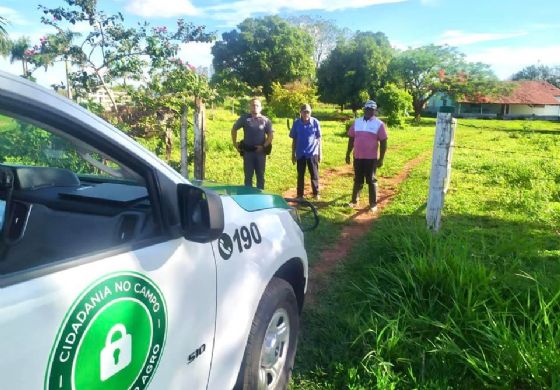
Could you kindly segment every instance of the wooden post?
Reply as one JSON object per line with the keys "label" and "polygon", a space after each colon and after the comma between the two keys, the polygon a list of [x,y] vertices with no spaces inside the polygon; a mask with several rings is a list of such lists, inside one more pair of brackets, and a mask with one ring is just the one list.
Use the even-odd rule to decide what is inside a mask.
{"label": "wooden post", "polygon": [[188,150],[187,146],[188,124],[188,105],[184,102],[181,113],[180,137],[181,159],[180,167],[181,173],[185,178],[189,179],[188,166]]}
{"label": "wooden post", "polygon": [[198,180],[204,180],[205,172],[205,109],[201,99],[196,97],[195,102],[194,125],[194,177]]}
{"label": "wooden post", "polygon": [[456,125],[456,119],[452,118],[452,113],[437,113],[436,133],[435,136],[431,171],[430,178],[430,185],[426,217],[428,228],[438,232],[441,224],[441,213],[444,203],[444,197],[449,185],[451,170],[451,162],[453,142]]}

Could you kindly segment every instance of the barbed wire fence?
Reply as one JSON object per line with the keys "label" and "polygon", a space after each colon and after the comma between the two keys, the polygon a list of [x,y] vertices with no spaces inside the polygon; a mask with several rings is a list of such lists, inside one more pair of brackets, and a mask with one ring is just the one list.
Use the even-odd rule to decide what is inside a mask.
{"label": "barbed wire fence", "polygon": [[[466,150],[484,153],[485,152],[495,154],[505,154],[515,158],[523,158],[532,157],[546,161],[559,161],[560,157],[554,156],[544,156],[539,154],[500,149],[492,149],[481,147],[476,147],[461,145],[455,145],[455,132],[457,125],[457,120],[453,118],[451,113],[438,113],[436,124],[436,131],[434,139],[434,144],[431,170],[430,175],[430,184],[426,212],[427,228],[436,232],[441,228],[441,214],[444,204],[445,196],[449,188],[451,177],[451,164],[454,151],[459,150]],[[551,182],[560,183],[560,175],[556,177],[545,178],[541,177],[534,177],[529,180],[536,182]],[[477,172],[469,172],[461,171],[461,174],[474,175],[472,176],[488,173],[483,171]]]}

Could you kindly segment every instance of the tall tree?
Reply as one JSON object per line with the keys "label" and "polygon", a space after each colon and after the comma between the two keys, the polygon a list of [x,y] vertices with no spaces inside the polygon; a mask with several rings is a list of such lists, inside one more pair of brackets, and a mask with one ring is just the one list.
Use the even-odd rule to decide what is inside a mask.
{"label": "tall tree", "polygon": [[534,65],[530,65],[517,72],[513,75],[511,77],[512,80],[538,80],[545,81],[559,88],[560,88],[560,66]]}
{"label": "tall tree", "polygon": [[271,94],[273,81],[283,84],[300,79],[312,78],[314,74],[314,67],[311,50],[313,43],[312,37],[307,33],[276,16],[268,16],[261,19],[248,18],[238,25],[238,29],[222,34],[222,41],[216,42],[212,49],[214,69],[218,72],[228,71],[252,87],[262,86],[264,95],[268,99]]}
{"label": "tall tree", "polygon": [[335,48],[338,41],[350,36],[350,30],[346,28],[342,29],[337,26],[333,20],[326,20],[320,17],[316,17],[305,15],[302,16],[294,17],[287,19],[289,22],[307,32],[312,36],[314,44],[313,47],[314,49],[313,58],[316,68],[319,68],[320,64],[327,58],[331,51]]}
{"label": "tall tree", "polygon": [[[89,26],[89,30],[77,39],[77,35],[72,35],[73,41],[69,47],[64,47],[58,54],[67,57],[81,69],[69,76],[76,86],[88,93],[100,87],[104,89],[111,100],[114,109],[118,118],[117,104],[110,86],[112,82],[124,80],[128,77],[139,80],[144,76],[145,66],[158,68],[169,59],[175,57],[179,49],[179,43],[194,41],[210,42],[213,38],[213,34],[205,33],[205,26],[195,26],[180,19],[177,23],[177,31],[171,32],[165,27],[151,28],[145,23],[136,28],[126,27],[121,13],[109,16],[98,10],[96,0],[63,0],[68,6],[53,8],[38,6],[43,12],[42,23],[53,26],[59,35],[66,35],[77,22]],[[51,55],[58,52],[52,47]]]}
{"label": "tall tree", "polygon": [[16,40],[11,42],[9,56],[10,63],[13,63],[17,61],[21,61],[22,67],[22,76],[27,77],[30,75],[29,70],[29,62],[33,52],[31,46],[29,37],[21,37]]}
{"label": "tall tree", "polygon": [[6,29],[7,23],[8,25],[8,20],[4,17],[0,16],[0,54],[1,56],[8,55],[11,44],[8,33]]}
{"label": "tall tree", "polygon": [[347,41],[340,41],[325,61],[321,65],[317,72],[318,88],[320,99],[325,102],[337,104],[342,107],[348,103],[354,112],[360,108],[365,100],[376,95],[376,91],[384,85],[389,64],[393,55],[393,51],[387,38],[383,33],[359,32],[351,39]]}
{"label": "tall tree", "polygon": [[464,55],[455,48],[447,46],[428,45],[402,52],[394,58],[390,65],[390,73],[393,80],[402,86],[413,96],[413,107],[416,119],[420,118],[422,110],[429,99],[438,92],[443,92],[455,98],[483,96],[489,96],[504,93],[504,89],[488,65],[480,63],[469,63],[465,61]]}

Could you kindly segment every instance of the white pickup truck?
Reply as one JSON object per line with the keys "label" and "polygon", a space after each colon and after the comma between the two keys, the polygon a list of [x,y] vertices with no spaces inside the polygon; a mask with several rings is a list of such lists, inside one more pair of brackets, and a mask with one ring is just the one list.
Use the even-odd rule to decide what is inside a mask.
{"label": "white pickup truck", "polygon": [[24,79],[0,72],[0,335],[0,389],[90,390],[159,389],[286,389],[293,366],[299,322],[306,289],[308,267],[302,232],[287,203],[281,197],[242,187],[221,186],[210,189],[194,185],[120,131],[74,103]]}

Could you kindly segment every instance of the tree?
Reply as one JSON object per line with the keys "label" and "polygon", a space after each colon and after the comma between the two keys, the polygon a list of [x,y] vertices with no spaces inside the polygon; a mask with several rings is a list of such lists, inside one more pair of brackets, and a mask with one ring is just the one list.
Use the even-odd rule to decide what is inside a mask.
{"label": "tree", "polygon": [[29,70],[29,64],[30,58],[34,53],[31,48],[30,39],[27,37],[19,37],[16,41],[12,41],[10,45],[9,58],[10,63],[13,63],[17,61],[21,61],[22,65],[22,76],[27,77],[30,75]]}
{"label": "tree", "polygon": [[[135,136],[149,137],[155,136],[160,137],[165,148],[165,157],[167,161],[171,159],[174,129],[182,127],[185,140],[181,140],[182,145],[186,145],[186,132],[188,112],[189,108],[196,108],[198,100],[212,100],[215,96],[215,92],[209,85],[207,78],[196,73],[194,68],[178,59],[172,59],[161,68],[152,70],[150,82],[131,93],[133,106],[131,115],[128,116],[128,124]],[[186,166],[183,168],[186,175]],[[187,160],[186,155],[183,161]]]}
{"label": "tree", "polygon": [[63,62],[65,66],[65,83],[60,81],[60,84],[53,84],[52,87],[56,90],[61,88],[65,89],[67,98],[72,99],[73,97],[71,85],[71,81],[72,77],[76,78],[76,75],[71,75],[70,64],[78,64],[72,55],[79,56],[79,52],[73,43],[82,34],[73,32],[70,30],[60,30],[56,33],[47,35],[40,38],[40,44],[37,50],[37,54],[34,56],[37,66],[42,66],[46,69],[50,66],[57,62]]}
{"label": "tree", "polygon": [[405,90],[392,83],[389,83],[377,92],[377,102],[383,113],[387,115],[387,125],[394,126],[400,127],[404,124],[404,120],[412,108],[412,96]]}
{"label": "tree", "polygon": [[314,50],[313,57],[316,69],[318,69],[323,60],[327,58],[331,51],[335,48],[338,41],[349,35],[349,30],[340,28],[331,20],[326,20],[320,17],[314,17],[306,15],[302,16],[289,18],[288,21],[297,27],[307,32],[312,36],[314,44],[313,45]]}
{"label": "tree", "polygon": [[90,30],[81,36],[72,35],[72,45],[57,48],[46,44],[44,54],[59,55],[78,65],[80,69],[68,76],[78,91],[91,92],[100,87],[104,89],[111,100],[115,114],[119,117],[117,105],[110,86],[112,82],[120,80],[125,85],[127,77],[138,81],[143,78],[145,67],[159,68],[170,58],[174,58],[179,50],[179,43],[194,41],[210,42],[213,38],[213,34],[205,33],[205,26],[195,26],[179,18],[177,25],[177,31],[171,32],[165,27],[158,27],[151,29],[147,23],[142,24],[137,28],[126,27],[121,13],[109,16],[98,10],[96,0],[63,0],[69,7],[48,8],[44,6],[38,6],[43,12],[42,23],[54,27],[59,35],[67,36],[73,25],[79,22],[89,26]]}
{"label": "tree", "polygon": [[358,32],[350,41],[340,41],[325,61],[321,65],[317,72],[319,96],[323,102],[338,104],[343,108],[345,104],[350,104],[351,109],[355,112],[362,106],[365,100],[376,96],[376,91],[384,85],[388,66],[391,60],[393,52],[388,39],[383,33]]}
{"label": "tree", "polygon": [[252,87],[262,86],[267,101],[272,93],[272,82],[283,84],[300,79],[308,79],[314,76],[314,68],[312,56],[309,49],[313,43],[311,36],[307,33],[276,16],[268,16],[261,19],[248,18],[238,25],[238,29],[222,34],[222,41],[216,42],[212,49],[214,67],[217,73],[227,71],[236,76],[241,81],[245,82]]}
{"label": "tree", "polygon": [[270,102],[270,107],[276,116],[292,118],[298,115],[300,111],[300,107],[304,102],[313,105],[316,101],[316,91],[314,87],[307,83],[297,81],[283,86],[278,83],[274,83],[272,87],[272,92]]}
{"label": "tree", "polygon": [[524,68],[510,77],[513,80],[538,80],[545,81],[559,88],[560,88],[560,66],[532,65],[531,65]]}
{"label": "tree", "polygon": [[456,99],[464,97],[489,96],[504,93],[505,90],[491,70],[489,66],[481,63],[469,63],[464,60],[464,54],[458,52],[456,47],[429,45],[402,52],[394,58],[390,65],[390,75],[395,82],[402,86],[412,95],[415,118],[418,120],[426,103],[435,93],[442,92]]}
{"label": "tree", "polygon": [[235,111],[235,104],[236,100],[243,99],[251,95],[259,95],[261,91],[257,91],[249,86],[248,84],[240,80],[237,75],[233,74],[230,70],[224,70],[214,74],[211,81],[211,85],[217,92],[216,100],[222,103],[225,103],[227,98],[231,98],[231,107],[232,115]]}
{"label": "tree", "polygon": [[5,17],[0,16],[0,55],[4,56],[9,54],[9,52],[11,44],[6,28],[8,21]]}

